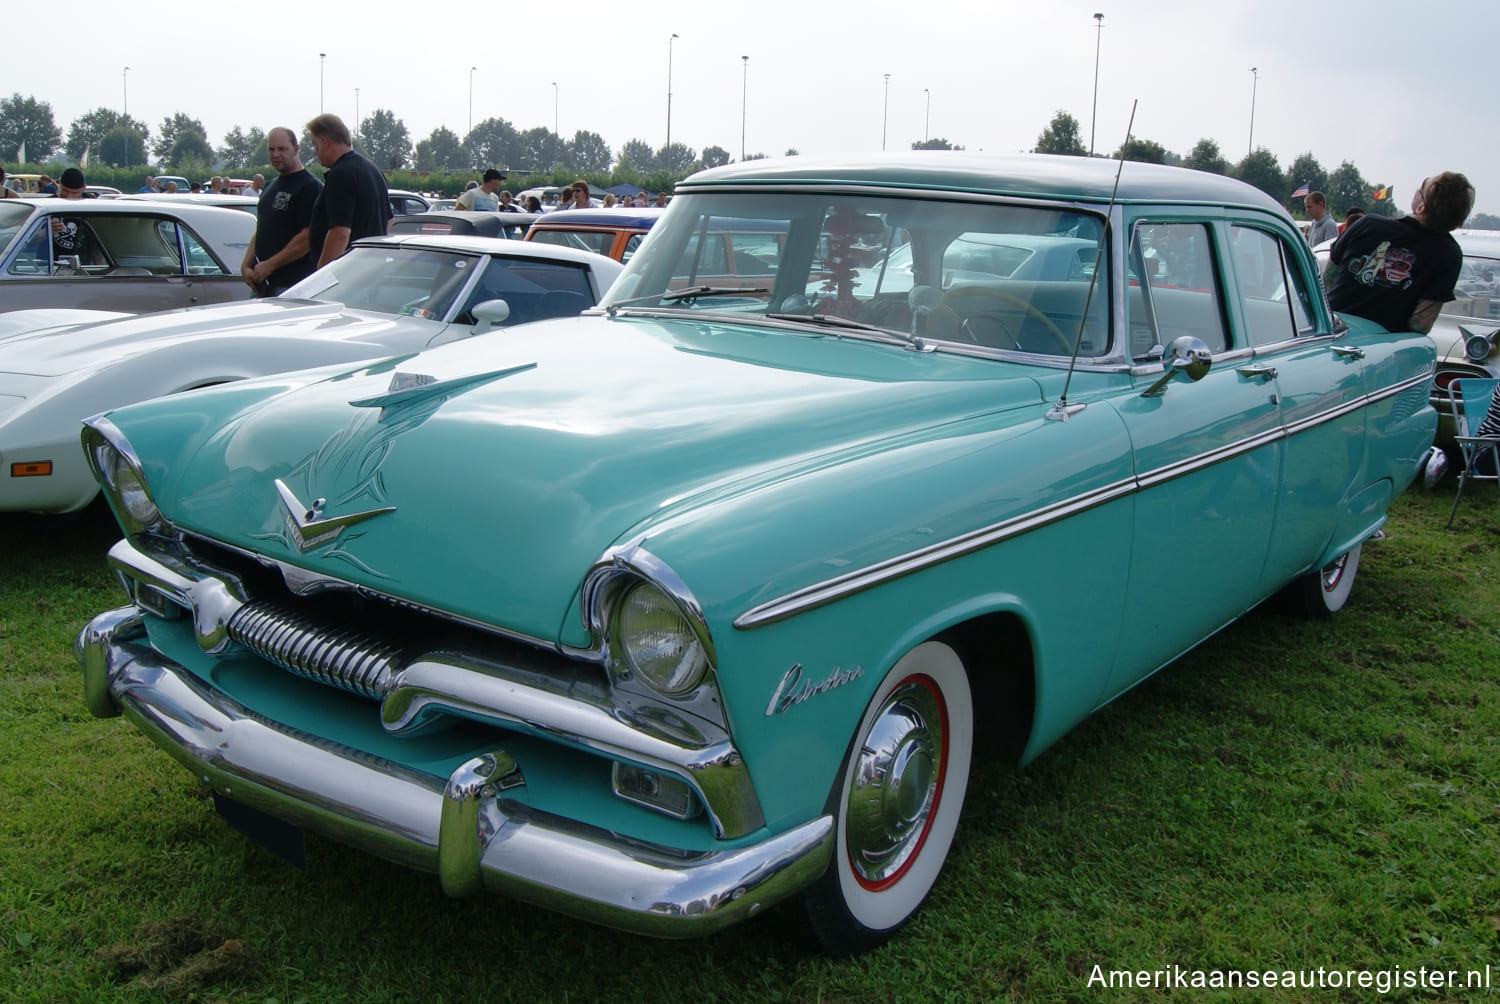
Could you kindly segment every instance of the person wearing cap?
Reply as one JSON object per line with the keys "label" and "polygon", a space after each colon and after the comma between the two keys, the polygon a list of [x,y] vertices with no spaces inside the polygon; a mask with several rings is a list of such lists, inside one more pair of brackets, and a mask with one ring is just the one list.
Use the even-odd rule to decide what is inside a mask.
{"label": "person wearing cap", "polygon": [[458,198],[454,206],[455,210],[470,211],[492,212],[500,210],[500,201],[497,194],[501,183],[506,179],[506,174],[492,167],[484,172],[482,182],[478,187],[467,190]]}
{"label": "person wearing cap", "polygon": [[[80,219],[54,216],[50,220],[54,263],[61,263],[63,259],[86,259],[88,255],[88,230]],[[86,180],[81,170],[76,167],[69,167],[63,171],[58,181],[59,187],[58,198],[65,200],[82,200],[86,189]]]}

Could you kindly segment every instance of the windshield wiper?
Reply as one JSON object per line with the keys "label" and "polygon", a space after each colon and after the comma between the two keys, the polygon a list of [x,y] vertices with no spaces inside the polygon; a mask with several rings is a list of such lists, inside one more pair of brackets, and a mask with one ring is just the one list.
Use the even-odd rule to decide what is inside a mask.
{"label": "windshield wiper", "polygon": [[749,294],[766,294],[770,292],[769,288],[759,287],[716,287],[704,285],[686,288],[664,294],[660,298],[663,302],[692,301],[700,297],[704,297]]}
{"label": "windshield wiper", "polygon": [[616,300],[606,306],[606,311],[611,317],[620,306],[650,301],[655,302],[664,302],[693,301],[700,297],[737,295],[738,294],[768,294],[770,289],[762,287],[713,287],[704,285],[660,294],[656,293]]}
{"label": "windshield wiper", "polygon": [[919,349],[928,348],[921,339],[899,330],[865,323],[834,315],[814,313],[769,313],[764,316],[770,319],[823,325],[848,329],[895,339]]}

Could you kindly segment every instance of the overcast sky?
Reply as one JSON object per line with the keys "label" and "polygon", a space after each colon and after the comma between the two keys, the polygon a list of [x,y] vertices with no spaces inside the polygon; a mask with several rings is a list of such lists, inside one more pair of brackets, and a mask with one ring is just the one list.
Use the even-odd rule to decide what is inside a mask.
{"label": "overcast sky", "polygon": [[[1492,48],[1500,18],[1496,0],[1313,2],[1302,0],[943,0],[825,4],[807,0],[567,2],[552,20],[515,27],[503,5],[343,2],[166,7],[105,0],[71,0],[65,30],[17,34],[0,69],[0,94],[22,93],[49,102],[64,134],[74,118],[101,105],[127,110],[153,127],[178,110],[203,121],[215,146],[231,127],[302,126],[321,106],[351,121],[359,115],[388,107],[406,124],[414,143],[442,125],[463,136],[472,121],[499,116],[521,129],[555,125],[565,138],[581,128],[601,134],[614,151],[633,138],[661,147],[667,138],[670,65],[670,136],[697,151],[714,144],[740,158],[742,119],[746,152],[826,154],[908,149],[927,135],[987,153],[1028,151],[1059,108],[1074,115],[1099,152],[1118,148],[1137,99],[1134,134],[1185,155],[1201,137],[1215,139],[1231,163],[1243,157],[1252,142],[1273,152],[1284,171],[1299,154],[1310,151],[1328,172],[1349,159],[1371,183],[1391,184],[1403,211],[1421,178],[1445,169],[1464,171],[1477,188],[1477,210],[1500,214]],[[1098,108],[1092,112],[1097,40]]]}

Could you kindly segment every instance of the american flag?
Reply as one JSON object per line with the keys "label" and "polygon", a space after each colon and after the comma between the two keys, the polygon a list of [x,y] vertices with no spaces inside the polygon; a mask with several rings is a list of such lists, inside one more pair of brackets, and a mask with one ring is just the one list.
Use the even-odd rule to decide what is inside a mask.
{"label": "american flag", "polygon": [[1310,194],[1311,189],[1309,183],[1304,183],[1291,194],[1291,198],[1300,198],[1305,197]]}

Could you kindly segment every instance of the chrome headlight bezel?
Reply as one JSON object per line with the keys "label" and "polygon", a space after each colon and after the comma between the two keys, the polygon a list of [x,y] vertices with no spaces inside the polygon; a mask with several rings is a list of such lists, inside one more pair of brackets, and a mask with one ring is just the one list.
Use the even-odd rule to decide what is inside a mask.
{"label": "chrome headlight bezel", "polygon": [[623,668],[661,695],[674,698],[685,696],[696,690],[706,676],[708,665],[705,649],[697,633],[676,602],[653,582],[638,579],[623,587],[611,609],[609,634],[611,650]]}
{"label": "chrome headlight bezel", "polygon": [[[618,682],[638,681],[643,689],[678,704],[694,704],[700,689],[714,686],[715,646],[700,604],[671,568],[637,543],[608,550],[585,577],[581,598],[581,613],[595,642],[594,655],[607,663]],[[659,629],[669,627],[680,656],[671,672],[662,671],[661,659],[649,659],[644,650],[651,646],[640,633],[640,622],[633,626],[628,619],[645,612],[641,609],[629,610],[631,602],[649,607]]]}
{"label": "chrome headlight bezel", "polygon": [[121,431],[102,416],[85,421],[81,437],[82,448],[94,478],[98,481],[118,520],[127,534],[134,536],[158,530],[164,521],[147,484],[140,461]]}

